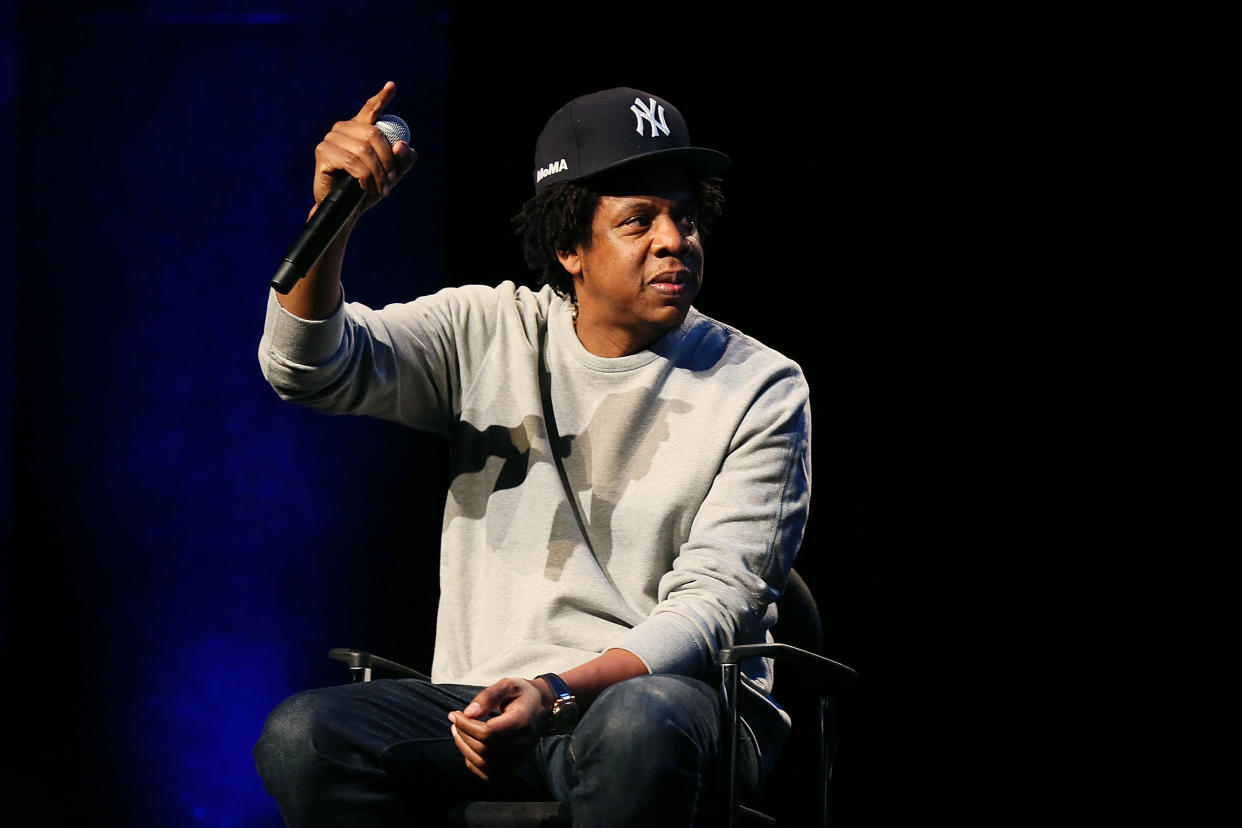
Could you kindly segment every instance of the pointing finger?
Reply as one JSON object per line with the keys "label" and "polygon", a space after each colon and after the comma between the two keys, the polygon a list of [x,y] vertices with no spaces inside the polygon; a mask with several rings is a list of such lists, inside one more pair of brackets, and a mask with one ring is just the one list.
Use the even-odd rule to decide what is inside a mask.
{"label": "pointing finger", "polygon": [[363,121],[368,124],[374,124],[376,120],[395,96],[396,92],[395,82],[390,81],[385,83],[381,90],[365,102],[355,119]]}

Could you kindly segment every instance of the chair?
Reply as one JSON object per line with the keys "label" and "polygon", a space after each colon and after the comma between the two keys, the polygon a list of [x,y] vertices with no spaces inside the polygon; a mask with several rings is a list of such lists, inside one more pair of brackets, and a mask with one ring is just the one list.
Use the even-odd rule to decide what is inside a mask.
{"label": "chair", "polygon": [[[822,644],[820,615],[812,593],[800,575],[794,570],[778,603],[778,622],[772,631],[778,643],[735,646],[721,651],[718,658],[726,701],[725,730],[728,741],[727,808],[727,828],[735,826],[819,825],[826,828],[831,825],[831,770],[837,742],[835,699],[847,690],[856,678],[854,669],[820,655]],[[769,657],[792,667],[778,673],[775,696],[795,720],[793,728],[760,803],[739,803],[735,782],[739,729],[740,662],[753,657]],[[554,802],[472,802],[459,804],[450,814],[450,823],[468,828],[534,828],[538,826],[568,826],[572,824],[567,804]],[[330,657],[349,666],[352,681],[369,681],[377,673],[388,677],[430,679],[425,675],[408,667],[364,651],[340,648],[329,651]],[[813,804],[806,804],[808,790],[813,792]]]}

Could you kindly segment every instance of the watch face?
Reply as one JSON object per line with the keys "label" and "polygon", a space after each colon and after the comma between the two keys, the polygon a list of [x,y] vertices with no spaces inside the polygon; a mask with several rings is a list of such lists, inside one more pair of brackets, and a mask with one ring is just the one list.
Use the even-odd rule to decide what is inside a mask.
{"label": "watch face", "polygon": [[578,720],[578,709],[576,703],[572,700],[557,699],[553,704],[551,712],[551,728],[553,733],[564,734],[570,733]]}

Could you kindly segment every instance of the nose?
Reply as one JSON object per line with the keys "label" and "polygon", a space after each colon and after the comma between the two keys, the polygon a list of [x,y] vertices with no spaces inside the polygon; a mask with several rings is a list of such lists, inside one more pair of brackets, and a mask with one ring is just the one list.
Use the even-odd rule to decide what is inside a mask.
{"label": "nose", "polygon": [[680,254],[685,248],[689,242],[687,233],[682,224],[668,214],[657,216],[653,227],[654,247],[657,256],[675,256]]}

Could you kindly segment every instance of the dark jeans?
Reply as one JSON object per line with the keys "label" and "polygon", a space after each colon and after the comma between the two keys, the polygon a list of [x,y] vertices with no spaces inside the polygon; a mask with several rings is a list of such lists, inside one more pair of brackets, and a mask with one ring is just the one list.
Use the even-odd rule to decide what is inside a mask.
{"label": "dark jeans", "polygon": [[[453,803],[471,800],[568,800],[576,828],[599,826],[672,826],[709,825],[716,819],[724,769],[720,693],[705,682],[680,676],[658,675],[634,678],[606,689],[583,715],[573,735],[540,738],[526,764],[502,777],[484,783],[468,770],[450,735],[447,712],[462,709],[481,688],[455,685],[435,685],[408,679],[343,685],[305,692],[287,699],[270,714],[255,750],[256,767],[289,826],[393,826],[436,825]],[[753,746],[746,742],[740,756],[740,788],[744,793],[758,785],[758,763]]]}

